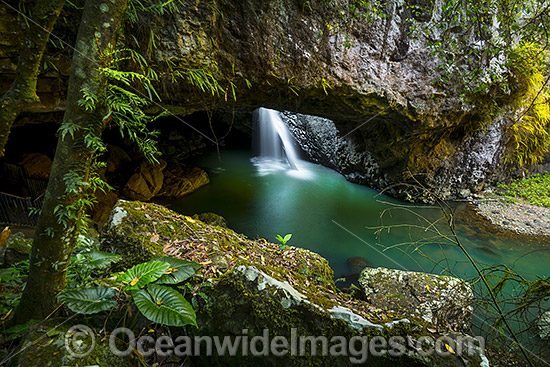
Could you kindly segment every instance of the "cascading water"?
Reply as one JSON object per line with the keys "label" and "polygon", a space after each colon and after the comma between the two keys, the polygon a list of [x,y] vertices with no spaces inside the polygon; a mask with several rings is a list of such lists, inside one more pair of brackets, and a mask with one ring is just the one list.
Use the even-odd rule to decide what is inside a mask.
{"label": "cascading water", "polygon": [[308,178],[311,176],[301,160],[297,151],[294,140],[280,116],[279,112],[271,109],[263,108],[259,108],[256,113],[256,125],[258,129],[257,142],[259,145],[258,149],[260,156],[253,159],[254,165],[258,168],[258,172],[262,175],[269,174],[278,171],[286,170],[288,174],[299,177]]}
{"label": "cascading water", "polygon": [[286,158],[289,164],[292,169],[297,169],[298,155],[295,149],[293,141],[287,128],[280,117],[279,112],[271,109],[263,108],[258,109],[258,123],[260,139],[260,156],[278,159]]}

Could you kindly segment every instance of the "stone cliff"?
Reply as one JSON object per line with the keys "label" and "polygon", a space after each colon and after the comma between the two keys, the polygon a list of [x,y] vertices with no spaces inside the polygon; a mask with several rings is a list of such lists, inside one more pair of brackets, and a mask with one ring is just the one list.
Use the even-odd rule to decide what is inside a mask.
{"label": "stone cliff", "polygon": [[[425,31],[441,23],[444,1],[413,1],[413,5],[399,1],[389,1],[383,6],[361,14],[372,14],[366,18],[352,14],[346,1],[325,2],[288,0],[198,1],[182,0],[163,15],[140,12],[139,20],[126,25],[126,42],[144,55],[159,75],[157,86],[162,101],[152,106],[151,111],[166,108],[175,114],[184,115],[203,110],[250,111],[260,106],[329,118],[330,124],[317,119],[292,118],[290,124],[295,136],[311,158],[338,170],[352,181],[382,189],[389,185],[410,180],[412,174],[444,197],[465,196],[480,189],[499,172],[508,138],[509,113],[487,113],[483,95],[468,99],[458,83],[443,83],[445,73],[441,59],[429,45],[440,39],[453,37],[461,40],[456,51],[484,43],[471,34],[462,34],[460,27],[433,32],[427,37]],[[1,45],[2,87],[6,86],[17,53],[12,41]],[[316,158],[320,151],[333,149],[329,140],[342,148],[337,152],[324,151],[325,158]],[[53,92],[46,87],[41,97],[52,101],[52,94],[59,95],[58,88]],[[13,41],[16,27],[0,30]],[[392,191],[395,196],[406,197],[409,189]],[[50,110],[62,108],[62,103],[49,103]],[[482,60],[487,69],[494,68],[495,62]],[[63,82],[66,74],[60,71],[57,78]],[[14,16],[10,10],[3,9],[4,13]],[[53,75],[50,69],[45,77]]]}

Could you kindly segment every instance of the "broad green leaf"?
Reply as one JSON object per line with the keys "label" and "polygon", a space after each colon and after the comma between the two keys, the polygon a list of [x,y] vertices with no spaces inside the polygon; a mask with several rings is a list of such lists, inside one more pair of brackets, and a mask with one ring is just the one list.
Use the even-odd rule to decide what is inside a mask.
{"label": "broad green leaf", "polygon": [[114,262],[120,261],[121,256],[113,253],[99,251],[99,250],[94,249],[89,252],[84,254],[86,261],[85,266],[91,269],[101,269],[105,268],[109,266]]}
{"label": "broad green leaf", "polygon": [[153,284],[149,284],[146,289],[132,291],[135,304],[141,313],[148,319],[156,323],[169,326],[182,326],[190,324],[196,326],[196,316],[192,307],[180,293],[173,289],[166,286],[157,285]]}
{"label": "broad green leaf", "polygon": [[85,314],[92,314],[107,310],[117,305],[117,302],[111,299],[115,294],[115,290],[111,288],[101,287],[96,287],[94,288],[87,288],[70,290],[60,293],[57,297],[60,301],[65,303],[69,309],[76,313]]}
{"label": "broad green leaf", "polygon": [[133,267],[120,276],[119,280],[125,283],[129,283],[125,290],[139,289],[152,282],[160,278],[170,266],[170,264],[166,262],[156,261],[151,261],[139,264]]}
{"label": "broad green leaf", "polygon": [[284,241],[285,243],[287,242],[291,239],[292,235],[293,234],[288,234],[284,237]]}
{"label": "broad green leaf", "polygon": [[184,281],[191,277],[201,266],[201,265],[195,262],[180,259],[171,257],[164,256],[153,260],[158,261],[169,263],[170,265],[168,270],[169,274],[162,275],[159,279],[154,282],[157,284],[176,284]]}

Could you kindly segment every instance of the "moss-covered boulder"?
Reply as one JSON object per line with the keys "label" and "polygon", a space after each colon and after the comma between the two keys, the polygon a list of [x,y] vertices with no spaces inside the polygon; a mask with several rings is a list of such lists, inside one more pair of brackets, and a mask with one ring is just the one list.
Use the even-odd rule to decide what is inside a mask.
{"label": "moss-covered boulder", "polygon": [[78,322],[67,322],[67,319],[60,318],[50,320],[35,324],[30,327],[21,344],[19,353],[11,365],[15,367],[28,367],[93,366],[126,367],[137,366],[137,362],[130,357],[119,357],[113,354],[109,347],[109,340],[102,335],[97,334],[93,329],[86,326],[84,328],[75,326]]}
{"label": "moss-covered boulder", "polygon": [[[296,247],[283,248],[263,240],[251,240],[224,227],[207,224],[188,216],[180,215],[157,204],[119,201],[113,211],[103,234],[103,246],[114,252],[122,254],[126,267],[160,254],[197,262],[203,265],[192,283],[199,328],[173,330],[174,336],[214,336],[248,337],[263,336],[266,331],[273,337],[278,336],[288,338],[306,336],[326,338],[329,348],[338,340],[362,340],[368,344],[373,337],[398,338],[403,347],[398,356],[389,354],[368,355],[368,360],[362,360],[364,351],[354,349],[356,356],[351,356],[349,350],[339,356],[321,356],[323,345],[318,345],[317,356],[306,339],[302,355],[297,351],[276,357],[272,354],[262,357],[261,365],[312,365],[333,366],[350,365],[355,360],[369,366],[462,366],[464,362],[469,366],[480,366],[486,359],[475,341],[463,334],[450,334],[448,329],[434,331],[428,322],[412,312],[391,311],[357,299],[336,289],[333,279],[333,273],[326,260],[316,253]],[[419,348],[419,340],[431,338],[433,347],[436,339],[443,335],[447,337],[446,341],[450,346],[455,340],[471,341],[472,350],[453,353],[424,355]],[[206,357],[207,351],[193,359],[196,365],[257,365],[260,359],[237,353],[238,357],[217,356],[215,348],[212,356]]]}
{"label": "moss-covered boulder", "polygon": [[4,255],[4,266],[9,267],[16,263],[24,260],[28,260],[30,256],[32,248],[32,239],[28,238],[21,232],[16,232],[18,233],[11,234],[6,244]]}
{"label": "moss-covered boulder", "polygon": [[454,277],[384,268],[365,268],[361,273],[359,281],[369,302],[378,307],[385,308],[394,312],[407,313],[419,317],[441,329],[449,329],[459,331],[467,331],[470,327],[473,310],[471,305],[473,301],[473,291],[465,281]]}

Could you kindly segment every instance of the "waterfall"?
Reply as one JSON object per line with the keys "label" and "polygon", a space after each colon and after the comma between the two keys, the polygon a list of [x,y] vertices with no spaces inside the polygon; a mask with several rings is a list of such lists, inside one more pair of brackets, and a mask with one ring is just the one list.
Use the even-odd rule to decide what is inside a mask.
{"label": "waterfall", "polygon": [[278,111],[265,108],[259,108],[258,113],[259,143],[260,156],[278,159],[286,159],[292,170],[299,170],[298,165],[299,158],[292,138],[286,126],[282,120]]}
{"label": "waterfall", "polygon": [[251,160],[256,167],[260,176],[282,173],[296,178],[309,180],[315,177],[314,173],[310,168],[311,163],[301,160],[293,138],[281,117],[280,112],[265,108],[259,108],[255,113],[255,124],[257,131],[255,135],[255,142],[256,150],[259,155]]}

